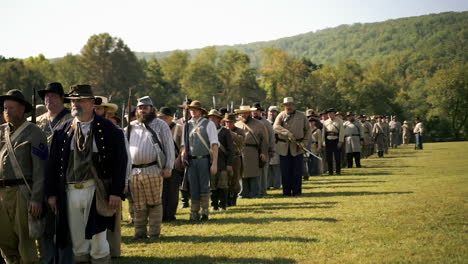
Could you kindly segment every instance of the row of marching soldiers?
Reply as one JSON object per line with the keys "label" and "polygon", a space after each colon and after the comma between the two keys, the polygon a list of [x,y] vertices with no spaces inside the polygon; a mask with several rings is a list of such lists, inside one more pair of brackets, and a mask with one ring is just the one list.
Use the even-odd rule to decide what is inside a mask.
{"label": "row of marching soldiers", "polygon": [[[0,225],[2,229],[0,240],[1,253],[7,263],[37,263],[39,250],[42,263],[111,263],[111,257],[120,257],[122,200],[129,198],[135,229],[134,239],[159,239],[162,222],[175,220],[180,189],[184,207],[190,207],[190,222],[209,221],[210,201],[214,210],[224,210],[229,206],[236,206],[238,198],[258,198],[264,196],[269,188],[282,188],[283,196],[300,196],[302,192],[302,179],[305,164],[310,160],[304,154],[327,161],[329,172],[340,171],[341,146],[345,141],[347,153],[350,144],[352,156],[359,161],[358,147],[350,140],[342,121],[335,117],[335,109],[330,109],[322,117],[323,125],[317,117],[297,111],[293,97],[284,98],[282,112],[275,106],[269,107],[269,116],[265,118],[260,104],[244,105],[230,111],[206,110],[200,101],[186,101],[181,107],[184,111],[184,118],[175,121],[169,108],[163,107],[157,112],[151,99],[147,96],[137,99],[134,120],[122,130],[115,114],[117,106],[94,94],[90,85],[73,85],[66,95],[61,83],[51,83],[38,92],[48,111],[37,117],[36,124],[26,121],[26,114],[34,110],[21,91],[14,89],[0,97],[5,121],[0,127]],[[380,120],[372,129],[378,152],[382,151],[378,137]],[[70,103],[71,109],[65,107],[64,103]],[[327,155],[321,155],[323,146]]]}

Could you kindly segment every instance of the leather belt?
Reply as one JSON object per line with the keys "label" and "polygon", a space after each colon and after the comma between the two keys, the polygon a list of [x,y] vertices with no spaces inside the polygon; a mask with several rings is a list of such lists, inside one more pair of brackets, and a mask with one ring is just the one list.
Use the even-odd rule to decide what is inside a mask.
{"label": "leather belt", "polygon": [[[5,180],[0,180],[0,187],[8,187],[21,185],[25,184],[24,180],[22,179],[3,179]],[[27,181],[28,184],[32,184],[32,181]]]}
{"label": "leather belt", "polygon": [[94,179],[89,179],[91,180],[88,180],[80,182],[69,182],[67,183],[68,189],[82,189],[90,187],[95,185],[95,183]]}
{"label": "leather belt", "polygon": [[360,135],[358,134],[351,134],[353,135],[348,135],[345,137],[351,137],[356,136],[360,137]]}
{"label": "leather belt", "polygon": [[337,136],[340,134],[336,132],[326,132],[326,135],[329,136]]}
{"label": "leather belt", "polygon": [[210,155],[204,155],[200,156],[190,156],[190,159],[199,159],[210,158]]}
{"label": "leather belt", "polygon": [[257,148],[259,146],[256,144],[245,144],[246,147],[253,147]]}
{"label": "leather belt", "polygon": [[146,168],[151,166],[159,164],[156,162],[158,161],[153,161],[153,162],[145,164],[132,164],[132,168]]}

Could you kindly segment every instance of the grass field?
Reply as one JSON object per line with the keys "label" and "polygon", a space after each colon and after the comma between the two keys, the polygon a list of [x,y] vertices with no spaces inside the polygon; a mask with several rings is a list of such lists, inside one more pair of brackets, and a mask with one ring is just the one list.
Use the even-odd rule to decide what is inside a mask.
{"label": "grass field", "polygon": [[374,157],[362,161],[364,168],[345,169],[341,176],[314,177],[303,184],[303,196],[299,198],[283,198],[278,191],[271,191],[264,199],[239,200],[237,207],[230,208],[225,212],[213,212],[209,222],[204,224],[192,224],[188,222],[189,209],[179,209],[176,222],[163,225],[161,239],[136,242],[129,241],[134,232],[132,227],[126,220],[129,214],[124,210],[122,257],[113,263],[247,263],[272,264],[315,263],[468,263],[468,142],[424,144],[425,150],[416,151],[410,146],[394,150],[382,160]]}

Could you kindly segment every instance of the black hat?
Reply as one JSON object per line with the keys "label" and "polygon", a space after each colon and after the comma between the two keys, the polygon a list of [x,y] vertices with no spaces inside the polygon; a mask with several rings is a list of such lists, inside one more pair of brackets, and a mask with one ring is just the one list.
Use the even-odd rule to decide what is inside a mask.
{"label": "black hat", "polygon": [[335,114],[337,112],[335,108],[328,108],[326,111],[326,113],[334,112]]}
{"label": "black hat", "polygon": [[6,100],[13,100],[22,104],[25,106],[25,113],[29,113],[32,109],[33,108],[31,104],[27,101],[26,101],[24,96],[22,92],[20,90],[16,89],[11,89],[13,90],[9,90],[6,95],[4,95],[0,96],[0,101],[2,104],[3,106],[3,102]]}
{"label": "black hat", "polygon": [[220,113],[223,117],[227,112],[228,114],[228,111],[226,107],[221,107],[219,110]]}
{"label": "black hat", "polygon": [[173,114],[170,108],[163,106],[165,107],[161,107],[160,110],[157,115],[158,117],[167,116],[172,116]]}
{"label": "black hat", "polygon": [[258,102],[257,102],[253,104],[251,110],[253,111],[257,110],[260,111],[264,111],[264,109],[262,108],[260,103]]}
{"label": "black hat", "polygon": [[[61,96],[64,96],[64,90],[62,84],[58,82],[53,82],[48,84],[47,84],[46,88],[42,90],[37,91],[37,92],[43,101],[44,99],[46,94],[49,93],[55,93]],[[66,101],[68,102],[69,100],[67,99]]]}
{"label": "black hat", "polygon": [[72,85],[70,88],[70,92],[69,93],[65,95],[65,98],[70,100],[77,99],[95,99],[95,105],[99,105],[102,103],[102,99],[98,97],[94,96],[90,85],[84,84],[80,85],[80,84],[76,85]]}

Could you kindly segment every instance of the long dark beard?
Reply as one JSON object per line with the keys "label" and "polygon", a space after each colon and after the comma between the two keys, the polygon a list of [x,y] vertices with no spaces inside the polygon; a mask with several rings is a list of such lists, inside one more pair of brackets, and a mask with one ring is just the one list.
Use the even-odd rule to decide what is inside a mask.
{"label": "long dark beard", "polygon": [[253,117],[249,116],[246,118],[245,118],[241,116],[240,115],[240,119],[245,123],[246,123]]}
{"label": "long dark beard", "polygon": [[145,115],[141,115],[137,113],[137,118],[140,123],[148,123],[155,119],[156,118],[156,114],[153,112],[150,113]]}

